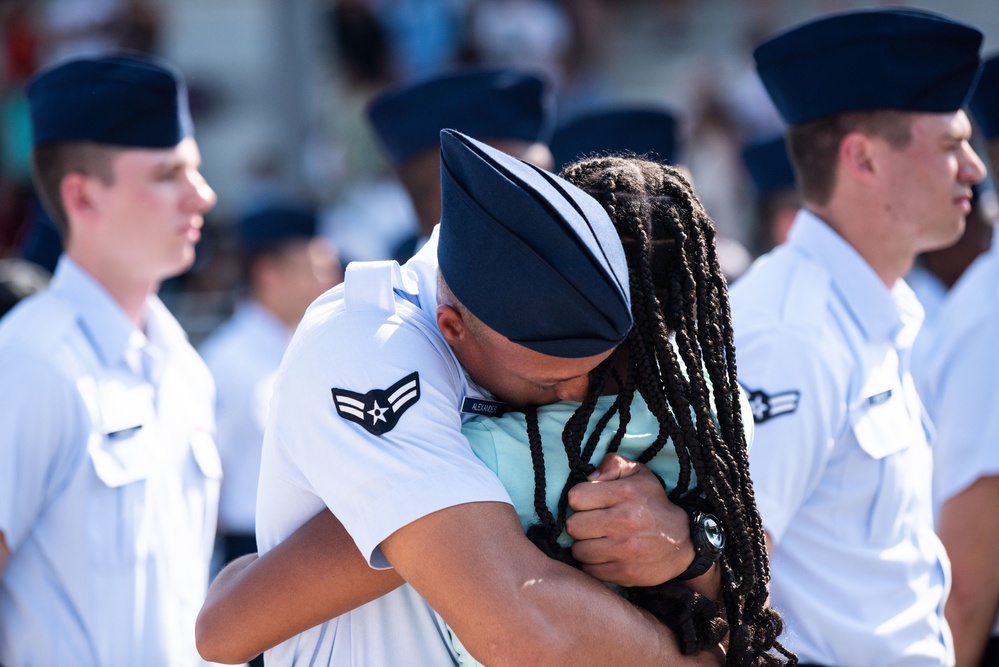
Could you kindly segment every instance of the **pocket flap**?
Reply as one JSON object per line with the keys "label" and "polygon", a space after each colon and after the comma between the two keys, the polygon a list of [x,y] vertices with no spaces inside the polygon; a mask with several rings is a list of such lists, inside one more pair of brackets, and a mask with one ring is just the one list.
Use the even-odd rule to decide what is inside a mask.
{"label": "pocket flap", "polygon": [[192,453],[203,475],[208,478],[217,480],[222,478],[222,469],[221,460],[213,437],[205,431],[195,431],[190,439]]}
{"label": "pocket flap", "polygon": [[88,450],[97,475],[108,487],[114,488],[145,479],[149,476],[155,453],[151,449],[152,443],[140,424],[93,438]]}

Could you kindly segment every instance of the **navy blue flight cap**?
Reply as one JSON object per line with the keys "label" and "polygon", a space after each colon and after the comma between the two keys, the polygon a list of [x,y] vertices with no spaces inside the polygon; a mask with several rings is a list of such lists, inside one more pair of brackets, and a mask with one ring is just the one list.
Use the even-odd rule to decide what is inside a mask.
{"label": "navy blue flight cap", "polygon": [[980,64],[979,49],[984,35],[976,28],[931,12],[903,9],[854,11],[822,17],[785,31],[757,46],[754,53],[758,73],[772,100],[788,124],[797,124],[838,113],[884,109],[937,113],[953,112],[962,107],[976,80]]}
{"label": "navy blue flight cap", "polygon": [[987,140],[991,141],[999,137],[999,53],[985,61],[982,71],[974,92],[969,102],[969,109],[976,123]]}
{"label": "navy blue flight cap", "polygon": [[534,75],[511,69],[467,69],[439,75],[389,90],[374,100],[368,110],[368,116],[394,164],[399,165],[416,154],[429,148],[439,148],[439,132],[445,128],[456,128],[466,134],[483,139],[512,139],[532,143],[538,142],[546,129],[549,113],[546,84]]}
{"label": "navy blue flight cap", "polygon": [[78,141],[137,148],[170,148],[194,133],[188,107],[186,87],[178,71],[163,61],[139,54],[119,53],[70,60],[39,73],[28,83],[27,91],[32,121],[34,146],[55,142]]}
{"label": "navy blue flight cap", "polygon": [[252,252],[275,249],[281,244],[289,240],[313,238],[316,234],[317,224],[317,216],[315,211],[308,208],[289,205],[277,205],[266,207],[249,214],[240,220],[237,226],[237,238],[241,246],[246,250]]}
{"label": "navy blue flight cap", "polygon": [[757,194],[761,196],[784,189],[793,189],[795,185],[795,179],[784,136],[782,134],[772,138],[757,140],[746,145],[742,152],[743,162],[752,179]]}
{"label": "navy blue flight cap", "polygon": [[558,171],[580,158],[596,155],[631,154],[645,156],[653,160],[675,164],[679,150],[676,118],[667,111],[648,108],[618,108],[591,112],[578,116],[555,129],[550,145]]}
{"label": "navy blue flight cap", "polygon": [[438,257],[441,274],[457,299],[489,327],[514,342],[545,355],[576,359],[603,353],[623,342],[632,325],[627,265],[619,235],[601,204],[580,189],[549,172],[512,157],[453,130],[440,132],[441,154],[442,214],[439,236]]}

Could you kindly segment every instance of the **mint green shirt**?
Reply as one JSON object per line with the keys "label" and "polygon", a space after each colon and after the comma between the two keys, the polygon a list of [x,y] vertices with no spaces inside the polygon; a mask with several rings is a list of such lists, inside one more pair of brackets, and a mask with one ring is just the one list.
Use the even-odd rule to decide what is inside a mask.
{"label": "mint green shirt", "polygon": [[[511,412],[499,417],[476,417],[463,425],[462,430],[477,457],[498,476],[509,494],[522,524],[525,528],[539,521],[534,508],[534,475],[524,413]],[[581,404],[574,402],[562,402],[536,408],[544,455],[547,506],[554,512],[569,473],[569,467],[562,441],[563,427]],[[631,406],[631,418],[617,452],[634,460],[654,442],[659,431],[658,421],[641,397],[636,393]],[[667,442],[658,454],[648,463],[648,467],[662,478],[670,489],[675,486],[679,473],[679,463],[671,441]],[[619,415],[613,415],[603,431],[590,461],[596,466],[604,457],[609,443],[620,424]],[[616,396],[604,396],[599,398],[584,435],[583,444],[589,438],[599,420],[612,406]],[[745,418],[744,427],[747,445],[752,443],[753,429],[752,413],[744,394],[740,391],[741,411]],[[480,664],[468,654],[452,631],[451,638],[461,666],[470,667]],[[559,540],[564,547],[570,545],[572,540],[564,531]]]}

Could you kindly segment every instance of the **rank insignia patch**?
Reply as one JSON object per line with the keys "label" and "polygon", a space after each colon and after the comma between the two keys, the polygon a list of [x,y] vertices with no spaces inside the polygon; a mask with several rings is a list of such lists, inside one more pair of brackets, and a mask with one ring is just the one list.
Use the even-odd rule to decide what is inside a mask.
{"label": "rank insignia patch", "polygon": [[800,391],[793,390],[770,394],[757,390],[748,390],[748,400],[751,407],[755,423],[760,424],[779,416],[793,413],[797,410],[800,399]]}
{"label": "rank insignia patch", "polygon": [[369,432],[375,435],[383,435],[394,428],[405,411],[420,399],[420,391],[418,373],[414,372],[386,389],[375,389],[363,394],[343,389],[331,388],[334,403],[338,413],[342,418],[361,425]]}

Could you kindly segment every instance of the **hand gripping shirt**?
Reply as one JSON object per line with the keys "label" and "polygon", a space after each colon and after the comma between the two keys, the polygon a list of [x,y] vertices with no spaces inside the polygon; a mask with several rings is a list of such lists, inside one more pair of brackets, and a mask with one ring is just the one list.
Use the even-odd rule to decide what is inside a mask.
{"label": "hand gripping shirt", "polygon": [[[257,539],[264,553],[326,506],[333,511],[373,567],[390,567],[377,546],[399,528],[433,512],[459,504],[484,501],[511,502],[496,476],[475,457],[461,431],[461,403],[466,396],[485,397],[471,384],[436,326],[436,241],[436,236],[403,268],[393,262],[351,263],[345,284],[328,292],[311,305],[295,334],[279,370],[264,442],[258,496]],[[442,619],[407,584],[391,593],[279,645],[265,654],[267,664],[287,665],[428,666],[455,664]]]}
{"label": "hand gripping shirt", "polygon": [[256,302],[251,301],[240,305],[232,317],[224,323],[202,344],[200,351],[214,378],[216,387],[217,442],[224,473],[219,508],[219,529],[226,533],[254,533],[257,485],[259,476],[262,441],[276,373],[291,337],[291,331],[272,314]]}
{"label": "hand gripping shirt", "polygon": [[11,553],[0,580],[0,663],[22,667],[64,665],[113,667],[202,665],[194,644],[194,622],[205,596],[217,511],[220,465],[213,438],[212,381],[207,368],[188,343],[183,330],[156,297],[148,298],[146,334],[136,329],[102,286],[70,259],[62,257],[49,289],[20,304],[0,325],[0,526]]}
{"label": "hand gripping shirt", "polygon": [[804,210],[797,216],[787,243],[761,259],[732,287],[731,298],[741,383],[749,395],[756,423],[755,445],[750,458],[755,493],[765,527],[773,539],[771,601],[786,617],[786,644],[803,662],[851,667],[873,667],[953,664],[951,638],[942,614],[949,581],[949,564],[932,526],[929,430],[909,369],[909,354],[923,314],[910,289],[900,279],[890,292],[855,250],[818,218]]}
{"label": "hand gripping shirt", "polygon": [[[944,502],[963,491],[980,478],[999,474],[999,348],[996,344],[996,332],[999,328],[999,247],[994,246],[990,251],[979,258],[953,288],[941,309],[941,322],[946,322],[928,335],[921,333],[914,350],[913,372],[921,395],[936,429],[937,437],[934,444],[934,500],[937,513]],[[999,636],[999,617],[992,633]]]}
{"label": "hand gripping shirt", "polygon": [[[534,505],[534,473],[524,413],[511,412],[497,418],[476,417],[464,425],[463,430],[474,452],[502,481],[513,502],[524,529],[539,521]],[[554,514],[563,488],[568,478],[569,467],[562,441],[562,434],[566,423],[581,404],[574,402],[562,402],[536,408],[544,458],[546,489],[546,505]],[[658,421],[640,395],[636,393],[631,404],[631,418],[617,452],[628,458],[636,459],[655,441],[660,429]],[[669,439],[660,452],[648,462],[648,467],[662,478],[669,488],[674,488],[679,475],[679,460]],[[602,432],[590,462],[596,465],[605,457],[609,443],[619,427],[620,417],[616,414],[609,421]],[[617,396],[604,396],[599,398],[583,437],[585,444],[601,418],[612,406]],[[745,420],[745,439],[749,447],[753,439],[753,424],[749,407],[744,395],[740,392],[741,410]],[[465,667],[479,664],[464,648],[452,632],[452,640],[459,655],[459,664]],[[571,546],[572,540],[564,531],[558,541],[564,546]],[[696,483],[696,478],[692,477],[691,486]]]}

